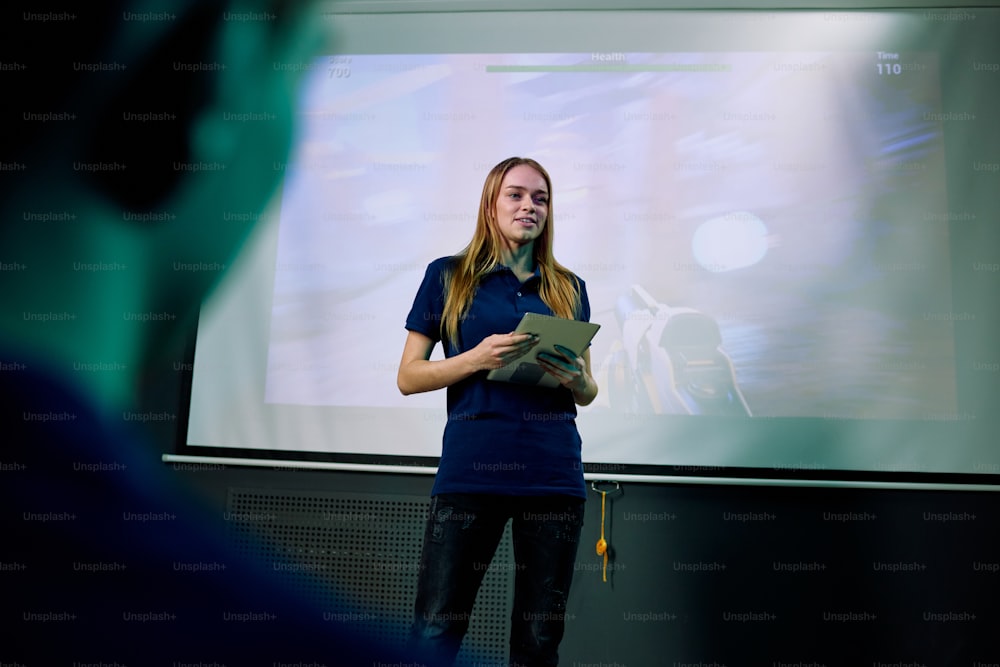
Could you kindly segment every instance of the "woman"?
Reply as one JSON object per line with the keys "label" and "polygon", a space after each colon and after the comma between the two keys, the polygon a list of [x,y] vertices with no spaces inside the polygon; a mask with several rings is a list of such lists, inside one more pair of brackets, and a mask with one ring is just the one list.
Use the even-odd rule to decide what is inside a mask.
{"label": "woman", "polygon": [[[510,665],[556,665],[586,498],[581,461],[581,441],[575,424],[576,406],[591,404],[599,391],[591,373],[589,350],[579,356],[564,348],[557,348],[562,356],[539,354],[539,364],[561,384],[555,389],[490,381],[485,375],[526,353],[538,342],[532,334],[511,334],[525,311],[589,321],[590,310],[585,283],[553,258],[552,183],[545,169],[532,159],[510,158],[493,167],[484,184],[475,232],[469,245],[457,256],[437,259],[429,265],[406,322],[408,333],[399,369],[398,386],[403,395],[446,388],[448,416],[425,534],[411,643],[420,656],[437,664],[452,664],[459,649],[479,587],[507,522],[511,519],[516,571],[510,647]],[[445,359],[429,360],[436,342],[442,341]]]}

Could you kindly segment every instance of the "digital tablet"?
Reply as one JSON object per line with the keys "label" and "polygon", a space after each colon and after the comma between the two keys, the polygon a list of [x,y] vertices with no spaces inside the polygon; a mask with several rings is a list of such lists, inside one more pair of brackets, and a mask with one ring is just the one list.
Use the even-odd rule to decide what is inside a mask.
{"label": "digital tablet", "polygon": [[487,379],[554,388],[560,386],[558,380],[546,372],[537,362],[537,356],[542,353],[547,353],[557,356],[562,356],[555,350],[556,345],[568,348],[580,356],[587,347],[599,329],[600,324],[567,319],[535,313],[525,313],[513,333],[531,333],[540,336],[539,343],[527,353],[500,368],[488,372]]}

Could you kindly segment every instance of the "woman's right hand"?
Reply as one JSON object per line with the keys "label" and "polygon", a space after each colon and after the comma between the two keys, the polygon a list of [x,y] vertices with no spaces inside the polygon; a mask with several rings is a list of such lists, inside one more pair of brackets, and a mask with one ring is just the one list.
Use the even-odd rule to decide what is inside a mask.
{"label": "woman's right hand", "polygon": [[519,334],[513,332],[504,334],[495,334],[487,337],[471,350],[474,360],[474,366],[480,370],[491,370],[503,367],[519,358],[528,352],[539,342],[539,338],[536,334],[526,333]]}
{"label": "woman's right hand", "polygon": [[449,386],[480,371],[500,368],[525,354],[538,343],[538,336],[533,334],[495,334],[486,338],[473,348],[453,357],[431,361],[430,356],[436,342],[424,334],[409,330],[406,340],[397,376],[397,385],[401,393],[405,395],[436,390]]}

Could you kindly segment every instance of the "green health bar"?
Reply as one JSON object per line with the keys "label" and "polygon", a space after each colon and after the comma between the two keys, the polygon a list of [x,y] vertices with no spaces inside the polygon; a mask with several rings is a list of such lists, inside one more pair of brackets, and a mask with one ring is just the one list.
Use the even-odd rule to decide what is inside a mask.
{"label": "green health bar", "polygon": [[727,64],[623,64],[586,64],[564,65],[487,65],[484,70],[488,73],[543,73],[566,72],[626,72],[630,73],[647,72],[730,72],[733,66]]}

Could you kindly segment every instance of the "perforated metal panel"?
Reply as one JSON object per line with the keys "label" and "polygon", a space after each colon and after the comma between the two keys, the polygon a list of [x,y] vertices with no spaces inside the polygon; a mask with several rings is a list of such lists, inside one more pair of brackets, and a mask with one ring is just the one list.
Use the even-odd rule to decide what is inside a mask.
{"label": "perforated metal panel", "polygon": [[[324,611],[324,621],[349,624],[352,631],[369,634],[382,644],[404,645],[412,618],[422,541],[429,501],[426,497],[331,493],[288,490],[229,488],[227,512],[232,538],[240,551],[272,565],[300,595],[314,600]],[[513,560],[509,524],[480,590],[458,663],[492,667],[506,665],[513,585]]]}

